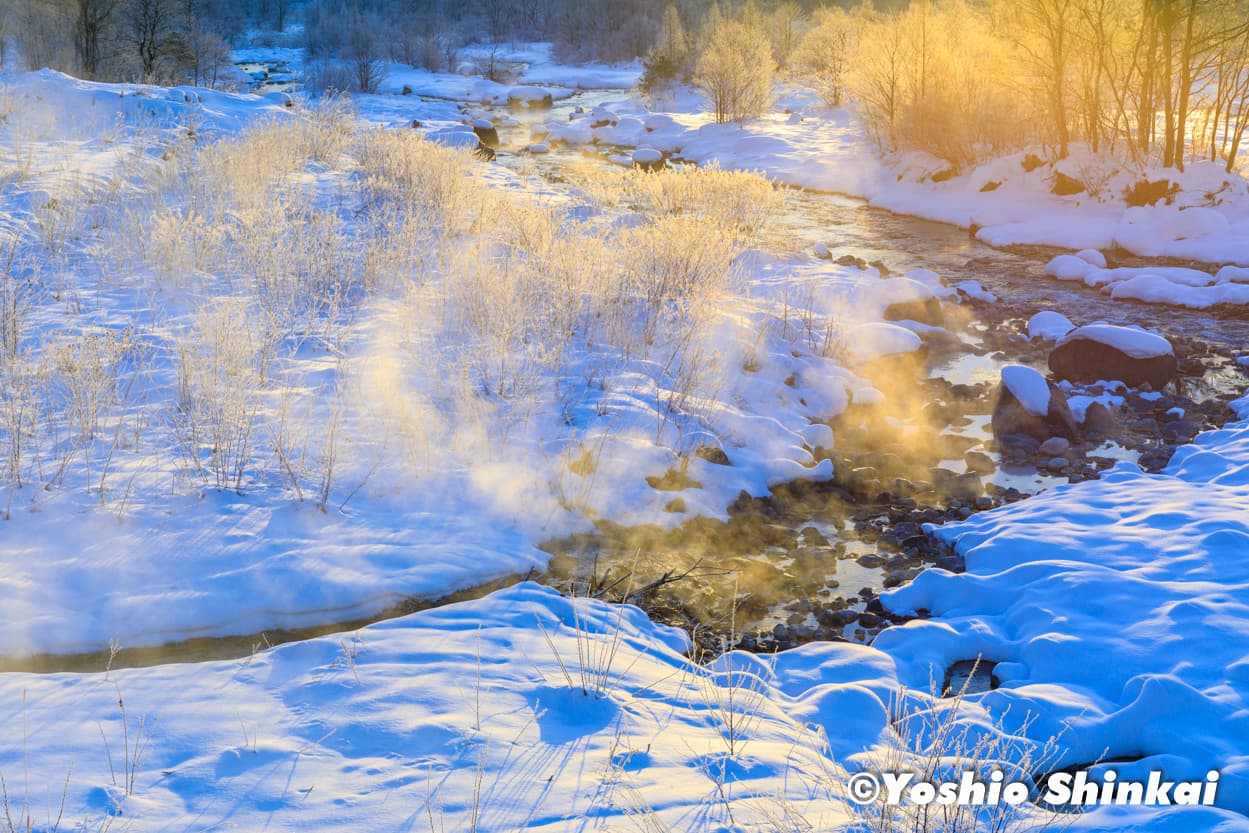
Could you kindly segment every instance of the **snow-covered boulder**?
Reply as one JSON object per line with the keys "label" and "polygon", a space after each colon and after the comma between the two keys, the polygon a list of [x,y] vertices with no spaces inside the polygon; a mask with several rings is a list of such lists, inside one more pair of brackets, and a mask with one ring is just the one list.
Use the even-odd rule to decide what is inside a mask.
{"label": "snow-covered boulder", "polygon": [[655,171],[663,169],[665,165],[663,153],[653,148],[642,147],[635,150],[631,157],[633,167],[646,171]]}
{"label": "snow-covered boulder", "polygon": [[831,252],[826,243],[819,242],[814,245],[812,252],[816,258],[824,260],[830,260],[832,256]]}
{"label": "snow-covered boulder", "polygon": [[517,86],[509,89],[507,95],[508,104],[513,107],[533,109],[550,109],[553,105],[553,95],[549,88],[534,86]]}
{"label": "snow-covered boulder", "polygon": [[475,150],[481,147],[481,142],[476,133],[470,127],[447,127],[429,131],[425,135],[426,139],[449,147]]}
{"label": "snow-covered boulder", "polygon": [[1029,320],[1027,326],[1027,333],[1030,340],[1056,341],[1074,329],[1074,324],[1065,316],[1055,311],[1041,311],[1032,316]]}
{"label": "snow-covered boulder", "polygon": [[1059,255],[1051,260],[1045,268],[1045,273],[1060,280],[1070,281],[1082,280],[1097,267],[1084,258],[1077,255]]}
{"label": "snow-covered boulder", "polygon": [[527,150],[531,154],[540,155],[549,153],[550,149],[549,145],[544,142],[537,142],[528,146]]}
{"label": "snow-covered boulder", "polygon": [[994,435],[1000,438],[1009,435],[1024,435],[1042,442],[1052,437],[1077,438],[1079,431],[1063,392],[1053,385],[1038,371],[1030,367],[1011,365],[1001,370],[1001,383],[991,419]]}
{"label": "snow-covered boulder", "polygon": [[1134,387],[1148,384],[1157,389],[1166,385],[1175,375],[1177,363],[1171,344],[1162,336],[1139,329],[1107,324],[1094,324],[1076,328],[1059,339],[1049,357],[1049,368],[1059,378],[1075,382],[1120,381]]}
{"label": "snow-covered boulder", "polygon": [[881,322],[875,322],[858,325],[846,333],[846,343],[851,357],[860,362],[867,362],[879,359],[914,353],[922,348],[922,341],[916,333],[897,325]]}
{"label": "snow-covered boulder", "polygon": [[476,119],[472,125],[473,131],[480,141],[482,145],[493,149],[499,147],[499,137],[496,129],[492,123],[486,119]]}

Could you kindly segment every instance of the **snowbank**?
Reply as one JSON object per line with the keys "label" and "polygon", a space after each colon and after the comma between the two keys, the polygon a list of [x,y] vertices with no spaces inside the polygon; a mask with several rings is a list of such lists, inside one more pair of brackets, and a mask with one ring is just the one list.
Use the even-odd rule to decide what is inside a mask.
{"label": "snowbank", "polygon": [[1059,255],[1047,263],[1046,272],[1059,280],[1080,281],[1091,287],[1098,287],[1115,299],[1125,299],[1202,309],[1222,304],[1241,305],[1249,303],[1249,284],[1245,277],[1246,270],[1235,266],[1225,266],[1214,274],[1200,270],[1182,267],[1136,267],[1106,268],[1079,256]]}

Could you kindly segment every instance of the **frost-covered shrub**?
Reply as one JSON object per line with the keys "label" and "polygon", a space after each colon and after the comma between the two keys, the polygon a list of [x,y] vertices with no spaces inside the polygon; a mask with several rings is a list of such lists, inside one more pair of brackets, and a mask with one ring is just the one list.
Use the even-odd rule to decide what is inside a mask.
{"label": "frost-covered shrub", "polygon": [[254,318],[243,299],[215,299],[197,316],[190,331],[176,339],[178,397],[169,415],[190,476],[219,490],[232,489],[241,492],[253,459],[254,433],[261,407],[261,398],[273,353],[272,347],[251,323]]}
{"label": "frost-covered shrub", "polygon": [[361,134],[355,146],[354,153],[362,186],[361,191],[367,207],[373,209],[390,204],[399,204],[411,209],[430,213],[446,230],[453,230],[466,212],[470,186],[467,175],[471,160],[467,152],[428,141],[411,131],[375,130]]}
{"label": "frost-covered shrub", "polygon": [[629,295],[641,302],[641,334],[645,345],[654,342],[665,324],[675,321],[693,323],[728,285],[735,252],[730,240],[725,234],[692,217],[667,217],[630,230],[621,235],[620,245]]}
{"label": "frost-covered shrub", "polygon": [[[355,287],[352,243],[341,218],[334,212],[318,210],[292,210],[280,205],[272,212],[240,211],[230,235],[239,269],[264,316],[271,337],[293,339],[295,344],[317,334],[330,341]],[[280,228],[274,228],[274,214],[279,218]]]}
{"label": "frost-covered shrub", "polygon": [[141,225],[146,229],[146,259],[158,275],[174,279],[208,269],[218,264],[225,238],[224,229],[193,209],[165,209],[131,218],[132,225],[137,228]]}
{"label": "frost-covered shrub", "polygon": [[628,196],[642,212],[656,217],[673,216],[690,216],[702,218],[718,229],[736,235],[754,235],[761,231],[781,205],[782,197],[767,179],[753,172],[727,171],[715,167],[703,168],[682,167],[658,172],[631,172],[626,183]]}

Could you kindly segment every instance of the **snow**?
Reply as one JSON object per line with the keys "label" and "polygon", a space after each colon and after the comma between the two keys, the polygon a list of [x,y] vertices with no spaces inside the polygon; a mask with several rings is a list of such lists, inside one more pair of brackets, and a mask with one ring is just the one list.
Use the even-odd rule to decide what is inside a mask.
{"label": "snow", "polygon": [[954,283],[953,288],[963,295],[971,299],[991,304],[998,300],[997,296],[986,290],[980,282],[975,280],[967,280]]}
{"label": "snow", "polygon": [[[830,731],[835,750],[858,751],[886,727],[887,667],[868,649],[852,646],[814,654],[808,661],[767,663],[745,656],[705,669],[688,660],[685,634],[650,623],[638,609],[563,599],[550,590],[525,583],[478,601],[411,615],[348,634],[290,644],[238,660],[75,675],[7,674],[0,678],[0,698],[21,710],[28,741],[0,745],[0,773],[30,772],[31,783],[67,785],[66,819],[98,822],[121,816],[133,830],[237,828],[274,830],[398,829],[433,817],[451,825],[477,814],[479,830],[578,829],[586,818],[625,826],[642,813],[679,828],[707,811],[706,794],[722,781],[721,761],[750,774],[742,783],[730,775],[731,811],[746,819],[759,815],[752,805],[763,796],[784,797],[822,826],[847,821],[845,805],[812,795],[820,777],[844,777],[844,768],[826,758],[810,725],[835,729],[838,711],[853,709],[857,716],[854,732]],[[730,748],[717,704],[733,693],[748,699],[750,732]],[[109,751],[121,780],[124,720],[130,745],[145,744],[133,772],[134,794],[110,780]],[[828,666],[846,680],[812,687],[802,676]],[[33,813],[42,818],[46,790],[32,789]],[[596,658],[577,662],[588,647]]]}
{"label": "snow", "polygon": [[1075,328],[1073,323],[1065,316],[1057,312],[1046,310],[1034,314],[1027,323],[1027,332],[1030,340],[1056,341]]}
{"label": "snow", "polygon": [[506,97],[509,103],[535,106],[549,99],[557,100],[571,96],[571,91],[556,87],[545,87],[530,85],[513,86],[507,90]]}
{"label": "snow", "polygon": [[1115,348],[1129,357],[1139,359],[1145,359],[1174,354],[1170,341],[1159,335],[1137,328],[1100,323],[1082,326],[1071,331],[1059,339],[1056,346],[1061,346],[1076,340],[1089,340]]}
{"label": "snow", "polygon": [[1076,253],[1076,256],[1084,260],[1088,263],[1098,268],[1107,268],[1107,261],[1104,254],[1094,249],[1085,249]]}
{"label": "snow", "polygon": [[428,140],[454,148],[475,149],[481,144],[477,135],[472,129],[461,127],[447,127],[428,131],[424,134]]}
{"label": "snow", "polygon": [[1126,401],[1124,397],[1108,392],[1104,392],[1096,395],[1081,394],[1069,396],[1067,400],[1068,407],[1077,423],[1085,423],[1088,409],[1092,404],[1097,403],[1112,411],[1124,405]]}
{"label": "snow", "polygon": [[1051,394],[1048,382],[1042,374],[1032,368],[1019,365],[1010,365],[1002,368],[1001,373],[1002,383],[1022,406],[1032,414],[1044,417],[1049,413]]}
{"label": "snow", "polygon": [[1247,270],[1234,266],[1225,266],[1215,274],[1187,267],[1125,267],[1110,269],[1083,257],[1070,255],[1058,255],[1047,264],[1046,273],[1060,280],[1079,280],[1091,287],[1098,287],[1113,298],[1204,309],[1217,305],[1243,305],[1249,303],[1249,283],[1245,283]]}
{"label": "snow", "polygon": [[1095,267],[1087,260],[1074,255],[1059,255],[1049,262],[1046,267],[1046,273],[1060,280],[1084,280],[1086,276],[1093,272]]}

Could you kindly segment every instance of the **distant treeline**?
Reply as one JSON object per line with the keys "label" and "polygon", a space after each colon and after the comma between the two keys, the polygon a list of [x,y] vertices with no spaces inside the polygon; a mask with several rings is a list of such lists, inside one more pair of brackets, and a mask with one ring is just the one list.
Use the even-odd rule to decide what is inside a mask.
{"label": "distant treeline", "polygon": [[[1132,162],[1156,161],[1179,168],[1195,157],[1235,164],[1249,121],[1249,0],[928,0],[826,5],[794,0],[683,0],[665,5],[655,0],[7,0],[0,0],[0,58],[34,68],[49,66],[87,78],[217,86],[232,46],[248,40],[306,47],[313,87],[371,91],[389,60],[437,70],[457,70],[463,46],[471,42],[503,45],[533,39],[552,40],[559,57],[568,61],[645,59],[644,90],[656,93],[675,81],[691,82],[707,91],[719,120],[745,120],[763,112],[776,74],[804,78],[833,106],[853,101],[885,149],[921,148],[960,166],[1031,145],[1043,144],[1062,157],[1077,140]],[[502,75],[503,68],[478,50],[475,69],[489,76]]]}

